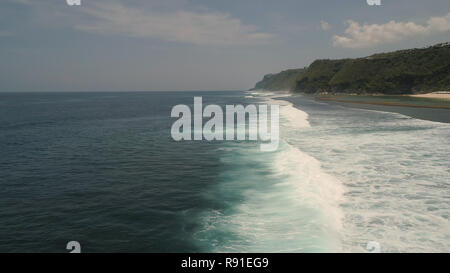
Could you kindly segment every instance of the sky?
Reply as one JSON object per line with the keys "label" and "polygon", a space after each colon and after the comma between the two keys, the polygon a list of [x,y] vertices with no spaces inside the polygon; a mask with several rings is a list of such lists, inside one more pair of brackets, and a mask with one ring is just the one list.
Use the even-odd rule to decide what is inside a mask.
{"label": "sky", "polygon": [[366,0],[329,1],[319,0],[304,1],[300,0],[133,0],[81,0],[81,5],[68,5],[66,0],[0,0],[0,92],[41,91],[167,91],[190,90],[244,90],[250,88],[266,74],[288,69],[308,66],[315,59],[329,59],[363,57],[374,53],[409,48],[423,47],[450,40],[450,0],[380,0],[381,5],[368,5]]}

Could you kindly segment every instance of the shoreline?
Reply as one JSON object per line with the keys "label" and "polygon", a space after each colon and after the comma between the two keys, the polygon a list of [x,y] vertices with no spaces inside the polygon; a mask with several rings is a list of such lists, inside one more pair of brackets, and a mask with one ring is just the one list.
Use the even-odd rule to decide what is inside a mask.
{"label": "shoreline", "polygon": [[450,109],[438,107],[404,107],[387,104],[352,103],[347,101],[343,102],[332,100],[318,100],[313,94],[299,94],[291,93],[292,97],[276,97],[275,99],[290,101],[296,107],[300,107],[305,106],[307,107],[313,105],[312,103],[322,102],[330,105],[352,108],[385,112],[396,113],[404,115],[412,118],[443,123],[450,123]]}
{"label": "shoreline", "polygon": [[[352,103],[352,101],[324,100],[318,100],[312,97],[313,100],[322,101],[329,104],[334,105],[340,105],[344,107],[356,108],[360,109],[371,110],[386,112],[397,113],[414,118],[418,119],[444,123],[450,123],[450,108],[437,106],[436,107],[422,106],[419,105],[415,106],[401,104],[389,103]],[[436,101],[436,99],[428,99],[428,98],[424,100],[431,100]],[[423,100],[423,98],[412,98],[419,100],[419,99]],[[409,96],[404,96],[407,98]]]}
{"label": "shoreline", "polygon": [[411,97],[422,98],[438,99],[449,100],[450,100],[450,91],[449,93],[439,92],[435,92],[431,93],[421,94],[407,95]]}
{"label": "shoreline", "polygon": [[316,95],[315,98],[320,101],[331,101],[345,103],[378,105],[402,107],[422,108],[445,109],[450,109],[450,93],[427,93],[429,94],[406,95],[356,95],[344,94],[332,95],[328,94],[324,95]]}

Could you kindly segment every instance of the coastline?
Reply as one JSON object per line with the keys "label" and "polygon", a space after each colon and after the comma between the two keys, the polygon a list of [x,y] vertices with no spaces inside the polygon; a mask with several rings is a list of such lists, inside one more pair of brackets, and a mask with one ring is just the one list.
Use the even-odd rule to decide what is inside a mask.
{"label": "coastline", "polygon": [[369,99],[358,95],[353,95],[351,99],[335,99],[331,98],[325,99],[320,99],[315,96],[315,100],[337,105],[354,108],[387,112],[397,113],[405,115],[413,118],[444,123],[450,123],[450,100],[432,98],[412,97],[408,95],[400,96],[393,96],[390,101],[386,100],[386,96],[370,96]]}
{"label": "coastline", "polygon": [[[312,105],[316,102],[320,102],[338,106],[376,111],[396,113],[417,119],[443,123],[450,123],[450,108],[440,107],[430,107],[418,106],[414,107],[385,103],[360,103],[353,101],[325,100],[321,100],[312,94],[295,93],[291,93],[292,96],[288,97],[284,96],[276,97],[276,99],[290,101],[297,107],[305,105]],[[424,100],[421,98],[411,98],[414,100]],[[404,99],[408,99],[408,96],[400,96]],[[436,101],[436,99],[425,99],[428,100]],[[354,95],[352,96],[357,98],[360,96]],[[439,104],[442,101],[437,100]]]}
{"label": "coastline", "polygon": [[344,103],[361,104],[366,104],[379,105],[403,107],[422,108],[450,109],[450,93],[427,93],[429,94],[405,95],[365,95],[343,94],[320,94],[315,96],[316,99],[320,101],[332,101]]}
{"label": "coastline", "polygon": [[437,99],[450,100],[450,92],[432,92],[434,93],[421,94],[409,95],[410,97],[425,98]]}

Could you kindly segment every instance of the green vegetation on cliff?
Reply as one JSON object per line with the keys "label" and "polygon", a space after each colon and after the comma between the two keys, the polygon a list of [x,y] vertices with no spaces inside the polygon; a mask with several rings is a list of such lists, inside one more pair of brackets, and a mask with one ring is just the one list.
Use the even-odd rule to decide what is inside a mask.
{"label": "green vegetation on cliff", "polygon": [[373,93],[394,94],[406,94],[446,90],[450,90],[450,43],[445,43],[426,48],[404,50],[388,53],[375,54],[365,58],[334,60],[316,60],[307,69],[289,70],[273,75],[267,76],[255,86],[255,89],[278,90],[287,89],[298,92],[315,93],[320,92],[369,94]]}
{"label": "green vegetation on cliff", "polygon": [[269,74],[264,76],[263,80],[262,80],[256,84],[253,90],[257,90],[261,89],[273,91],[285,91],[285,90],[289,91],[294,90],[297,83],[298,76],[302,73],[304,69],[293,69],[289,70],[283,71],[277,74]]}

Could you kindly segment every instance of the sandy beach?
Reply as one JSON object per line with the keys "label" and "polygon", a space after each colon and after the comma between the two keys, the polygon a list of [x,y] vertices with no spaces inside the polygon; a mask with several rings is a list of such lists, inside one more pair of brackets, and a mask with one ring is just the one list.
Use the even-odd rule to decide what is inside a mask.
{"label": "sandy beach", "polygon": [[450,94],[438,92],[433,93],[412,95],[349,95],[345,94],[333,95],[328,94],[326,95],[320,95],[316,96],[316,100],[331,101],[342,102],[347,103],[368,104],[377,105],[394,106],[418,108],[431,108],[450,109]]}
{"label": "sandy beach", "polygon": [[412,97],[427,98],[441,99],[450,100],[450,93],[443,93],[438,92],[434,93],[421,94],[413,95],[408,95]]}

